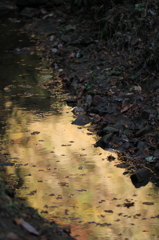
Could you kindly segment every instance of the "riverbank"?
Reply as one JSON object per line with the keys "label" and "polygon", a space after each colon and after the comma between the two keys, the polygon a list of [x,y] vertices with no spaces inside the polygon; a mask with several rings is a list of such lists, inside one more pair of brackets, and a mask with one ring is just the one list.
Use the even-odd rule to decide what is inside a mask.
{"label": "riverbank", "polygon": [[[146,78],[148,69],[142,66],[140,70],[136,68],[136,61],[142,61],[140,58],[129,54],[126,50],[121,52],[109,47],[108,41],[100,36],[100,30],[90,17],[89,12],[86,16],[84,12],[79,14],[78,9],[73,13],[72,7],[67,4],[61,4],[48,9],[40,8],[32,11],[24,8],[20,13],[22,17],[30,22],[22,29],[29,34],[32,39],[37,38],[37,51],[41,50],[43,58],[47,59],[57,75],[62,79],[64,88],[69,92],[67,104],[73,106],[76,119],[72,124],[83,125],[90,122],[94,125],[94,131],[99,136],[99,140],[93,145],[96,147],[101,147],[106,150],[111,148],[116,150],[127,168],[129,173],[134,173],[138,169],[145,167],[151,169],[153,176],[157,175],[159,154],[158,145],[158,130],[157,126],[159,117],[158,112],[158,80],[150,81]],[[52,82],[46,84],[49,90],[54,86]]]}

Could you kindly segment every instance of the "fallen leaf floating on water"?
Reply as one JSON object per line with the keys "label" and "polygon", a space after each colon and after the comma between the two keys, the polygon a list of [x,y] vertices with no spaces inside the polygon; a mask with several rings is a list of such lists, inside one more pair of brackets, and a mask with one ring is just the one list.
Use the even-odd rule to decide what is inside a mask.
{"label": "fallen leaf floating on water", "polygon": [[17,225],[21,225],[24,229],[31,233],[36,235],[40,235],[40,233],[31,225],[23,219],[21,217],[20,219],[16,218],[15,217],[14,221]]}
{"label": "fallen leaf floating on water", "polygon": [[154,205],[154,203],[152,202],[143,202],[143,204],[148,205]]}
{"label": "fallen leaf floating on water", "polygon": [[39,134],[41,132],[35,131],[30,134],[32,135]]}

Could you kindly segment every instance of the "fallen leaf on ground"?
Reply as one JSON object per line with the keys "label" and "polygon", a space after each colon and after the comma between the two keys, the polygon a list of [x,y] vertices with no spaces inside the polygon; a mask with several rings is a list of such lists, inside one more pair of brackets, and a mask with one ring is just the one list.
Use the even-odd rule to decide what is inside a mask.
{"label": "fallen leaf on ground", "polygon": [[23,219],[21,217],[20,219],[16,218],[14,220],[17,225],[19,225],[23,226],[23,228],[27,230],[29,232],[36,235],[40,235],[40,233],[30,224]]}

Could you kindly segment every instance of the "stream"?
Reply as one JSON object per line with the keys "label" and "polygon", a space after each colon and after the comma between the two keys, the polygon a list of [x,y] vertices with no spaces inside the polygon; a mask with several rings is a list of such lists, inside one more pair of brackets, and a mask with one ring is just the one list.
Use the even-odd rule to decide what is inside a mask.
{"label": "stream", "polygon": [[[38,209],[39,214],[52,221],[55,221],[62,226],[66,225],[71,227],[71,234],[75,239],[82,240],[108,239],[115,240],[131,239],[134,240],[153,240],[159,238],[159,211],[158,204],[159,190],[155,185],[150,182],[144,187],[139,188],[135,188],[131,181],[130,176],[124,174],[125,169],[116,167],[118,160],[117,154],[112,151],[105,151],[100,148],[95,148],[94,145],[98,137],[90,130],[94,126],[88,125],[81,127],[71,124],[74,119],[72,108],[66,105],[65,101],[67,94],[62,88],[61,82],[54,74],[48,63],[44,61],[39,61],[40,56],[38,52],[34,51],[35,41],[30,39],[23,33],[18,31],[22,22],[17,22],[15,17],[5,14],[1,17],[0,24],[1,40],[0,57],[0,68],[1,76],[0,93],[1,109],[0,114],[1,118],[0,123],[0,154],[1,156],[0,163],[3,163],[2,155],[6,156],[5,162],[8,163],[6,170],[10,180],[16,187],[16,196],[21,198],[31,207]],[[43,83],[51,82],[52,86],[51,93],[47,86]],[[115,161],[110,161],[110,156],[114,157]]]}

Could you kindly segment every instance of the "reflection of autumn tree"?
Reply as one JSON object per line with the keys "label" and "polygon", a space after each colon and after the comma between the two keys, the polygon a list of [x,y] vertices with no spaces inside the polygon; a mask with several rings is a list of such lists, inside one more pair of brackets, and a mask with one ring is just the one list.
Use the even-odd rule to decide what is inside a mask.
{"label": "reflection of autumn tree", "polygon": [[[156,189],[149,183],[147,187],[136,190],[128,177],[122,175],[123,170],[114,167],[113,163],[107,162],[107,155],[114,154],[101,149],[92,147],[95,141],[92,136],[87,135],[87,129],[83,128],[79,130],[76,126],[70,124],[72,117],[68,111],[68,107],[64,107],[61,115],[51,115],[43,118],[30,112],[27,113],[16,109],[12,116],[8,121],[10,128],[5,137],[14,141],[8,146],[12,157],[19,157],[18,162],[23,163],[22,170],[24,179],[24,183],[28,188],[20,191],[22,196],[27,196],[30,205],[41,210],[47,211],[50,218],[59,217],[55,220],[61,223],[72,224],[78,228],[82,228],[85,235],[89,229],[91,234],[95,235],[100,233],[103,236],[112,236],[117,237],[119,233],[124,231],[124,236],[137,238],[141,232],[141,228],[138,228],[142,218],[146,218],[143,229],[148,229],[150,226],[150,217],[156,214],[157,209],[157,205],[151,206],[151,213],[146,206],[141,203],[144,201],[154,201],[153,194],[157,195]],[[127,198],[135,202],[134,206],[128,209],[123,205]],[[157,232],[156,227],[151,226],[152,232]],[[112,214],[104,210],[113,210]],[[132,229],[132,223],[136,225]],[[158,219],[152,220],[157,223]],[[82,225],[78,226],[80,220]],[[148,194],[152,192],[152,196]],[[141,217],[137,215],[141,213]]]}

